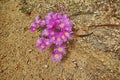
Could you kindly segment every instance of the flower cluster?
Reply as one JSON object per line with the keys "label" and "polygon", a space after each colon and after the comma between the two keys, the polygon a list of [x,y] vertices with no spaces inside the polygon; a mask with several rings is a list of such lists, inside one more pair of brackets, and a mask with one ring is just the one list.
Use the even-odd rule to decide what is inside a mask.
{"label": "flower cluster", "polygon": [[35,19],[35,20],[31,26],[30,29],[33,32],[35,32],[38,26],[42,27],[44,28],[42,32],[42,37],[37,40],[36,46],[40,51],[44,51],[49,48],[53,43],[55,46],[54,50],[51,56],[52,60],[56,62],[60,62],[61,61],[63,56],[66,52],[66,45],[64,43],[72,38],[72,34],[73,32],[72,30],[73,22],[70,20],[69,15],[65,14],[55,13],[51,12],[46,15],[44,20],[42,20],[41,21],[40,16],[37,16]]}

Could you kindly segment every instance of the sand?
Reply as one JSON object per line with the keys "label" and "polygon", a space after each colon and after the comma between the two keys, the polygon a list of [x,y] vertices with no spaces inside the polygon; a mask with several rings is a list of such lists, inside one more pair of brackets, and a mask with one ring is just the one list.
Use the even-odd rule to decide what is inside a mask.
{"label": "sand", "polygon": [[[65,6],[67,10],[64,12],[71,15],[71,18],[74,22],[74,29],[79,29],[79,27],[85,27],[80,24],[83,24],[87,26],[93,25],[104,24],[114,24],[119,25],[120,23],[120,1],[118,0],[114,0],[113,2],[109,2],[110,0],[70,0],[66,1],[62,0],[61,1],[53,0],[0,0],[0,80],[120,80],[120,26],[105,26],[94,28],[94,26],[90,27],[88,33],[93,32],[91,35],[79,37],[74,37],[73,40],[68,43],[67,55],[64,55],[62,62],[56,63],[52,61],[50,55],[51,57],[52,50],[50,49],[42,53],[38,51],[39,50],[35,47],[36,41],[39,37],[41,33],[38,29],[35,33],[30,32],[29,28],[35,17],[39,14],[41,14],[42,18],[50,11],[52,10],[56,10],[56,6],[55,5],[63,6]],[[116,10],[115,12],[112,10]]]}

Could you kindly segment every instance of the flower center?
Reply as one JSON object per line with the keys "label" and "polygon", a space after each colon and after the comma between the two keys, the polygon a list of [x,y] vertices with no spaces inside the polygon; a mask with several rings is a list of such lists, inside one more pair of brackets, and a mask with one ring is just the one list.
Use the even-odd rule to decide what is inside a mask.
{"label": "flower center", "polygon": [[55,37],[52,37],[53,40],[55,40]]}
{"label": "flower center", "polygon": [[55,58],[58,59],[59,57],[59,55],[57,54],[55,54]]}
{"label": "flower center", "polygon": [[48,35],[48,32],[46,30],[45,35]]}
{"label": "flower center", "polygon": [[57,37],[57,41],[60,41],[62,39],[58,38]]}
{"label": "flower center", "polygon": [[67,33],[66,31],[65,36],[67,36],[68,38],[69,35],[68,31]]}
{"label": "flower center", "polygon": [[34,31],[35,31],[35,28],[31,29]]}
{"label": "flower center", "polygon": [[59,47],[61,48],[58,48],[58,51],[61,52],[63,51],[63,48]]}
{"label": "flower center", "polygon": [[49,42],[46,42],[46,45],[49,45]]}
{"label": "flower center", "polygon": [[51,32],[52,35],[54,35],[54,32]]}
{"label": "flower center", "polygon": [[64,24],[62,22],[60,25],[60,28],[63,28],[64,26]]}
{"label": "flower center", "polygon": [[42,48],[46,47],[42,45],[41,48]]}
{"label": "flower center", "polygon": [[65,37],[63,34],[62,38],[64,39]]}

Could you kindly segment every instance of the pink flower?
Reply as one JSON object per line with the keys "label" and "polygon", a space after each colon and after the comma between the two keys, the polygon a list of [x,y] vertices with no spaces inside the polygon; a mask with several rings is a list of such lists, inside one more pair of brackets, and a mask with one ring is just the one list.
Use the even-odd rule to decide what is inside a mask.
{"label": "pink flower", "polygon": [[39,24],[41,27],[45,26],[45,20],[41,20],[39,23]]}
{"label": "pink flower", "polygon": [[35,19],[31,26],[30,25],[30,30],[31,32],[35,32],[37,27],[40,22],[40,16],[38,15]]}
{"label": "pink flower", "polygon": [[33,23],[30,28],[30,29],[31,32],[35,32],[37,27],[37,24],[35,23]]}
{"label": "pink flower", "polygon": [[62,15],[59,13],[57,13],[53,15],[53,17],[55,20],[62,19]]}
{"label": "pink flower", "polygon": [[42,35],[43,36],[45,36],[51,38],[51,36],[54,36],[56,32],[55,31],[54,29],[47,29],[47,28],[43,30]]}
{"label": "pink flower", "polygon": [[34,23],[39,24],[41,20],[40,19],[40,15],[38,15],[35,19]]}
{"label": "pink flower", "polygon": [[65,11],[65,7],[63,7],[60,9],[64,12]]}
{"label": "pink flower", "polygon": [[69,27],[65,27],[64,30],[65,31],[71,32],[72,31],[72,27],[68,26]]}
{"label": "pink flower", "polygon": [[44,42],[43,43],[44,39],[42,38],[41,38],[37,40],[36,46],[39,50],[41,52],[45,50],[46,50]]}
{"label": "pink flower", "polygon": [[40,15],[38,15],[37,17],[36,15],[35,21],[41,20],[40,19]]}
{"label": "pink flower", "polygon": [[35,19],[34,23],[31,25],[30,30],[33,32],[35,32],[38,25],[42,27],[46,26],[45,27],[44,30],[42,32],[41,38],[37,40],[36,46],[41,52],[47,50],[52,44],[55,45],[54,51],[51,56],[52,60],[56,62],[60,62],[62,60],[62,56],[66,53],[66,46],[64,45],[63,44],[72,38],[72,33],[73,33],[72,29],[73,23],[70,19],[70,16],[66,14],[56,13],[51,12],[49,13],[45,16],[45,20],[40,20],[40,16],[37,16]]}
{"label": "pink flower", "polygon": [[60,45],[64,42],[62,38],[61,34],[57,33],[55,36],[55,40],[54,41],[55,45]]}
{"label": "pink flower", "polygon": [[49,48],[52,44],[53,43],[49,40],[51,39],[44,39],[44,43],[47,48]]}
{"label": "pink flower", "polygon": [[57,32],[53,29],[49,29],[48,32],[49,32],[49,36],[54,36],[56,33]]}
{"label": "pink flower", "polygon": [[37,40],[36,47],[42,52],[49,48],[51,45],[52,44],[49,39],[43,38],[41,38]]}
{"label": "pink flower", "polygon": [[65,35],[63,31],[62,30],[59,34],[61,39],[62,39],[63,42],[66,42],[67,41],[67,37]]}
{"label": "pink flower", "polygon": [[45,26],[48,28],[53,28],[54,23],[50,22],[50,23]]}
{"label": "pink flower", "polygon": [[64,14],[63,17],[63,19],[70,19],[70,16],[66,14]]}
{"label": "pink flower", "polygon": [[47,14],[45,18],[46,26],[47,28],[51,28],[55,25],[54,24],[53,14],[54,16],[53,12],[51,12]]}
{"label": "pink flower", "polygon": [[60,62],[62,59],[62,54],[55,52],[53,52],[51,56],[51,57],[54,62]]}
{"label": "pink flower", "polygon": [[54,44],[55,43],[56,37],[54,36],[49,36],[50,41]]}
{"label": "pink flower", "polygon": [[45,16],[45,20],[47,20],[51,19],[54,14],[55,13],[51,12],[49,13]]}
{"label": "pink flower", "polygon": [[36,31],[36,27],[32,26],[30,28],[31,32],[35,32]]}
{"label": "pink flower", "polygon": [[74,32],[70,31],[65,31],[64,34],[67,39],[68,40],[72,39],[72,35],[70,35]]}
{"label": "pink flower", "polygon": [[48,36],[49,34],[49,33],[48,29],[44,29],[42,32],[42,36]]}
{"label": "pink flower", "polygon": [[54,50],[54,51],[58,53],[65,54],[66,52],[66,46],[64,45],[58,45],[60,46],[56,46]]}

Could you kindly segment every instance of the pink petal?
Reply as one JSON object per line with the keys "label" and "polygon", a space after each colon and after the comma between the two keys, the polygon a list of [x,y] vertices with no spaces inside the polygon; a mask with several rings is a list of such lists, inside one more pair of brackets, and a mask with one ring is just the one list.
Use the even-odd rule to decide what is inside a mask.
{"label": "pink petal", "polygon": [[30,30],[31,32],[35,32],[36,31],[36,27],[32,26],[31,25]]}
{"label": "pink petal", "polygon": [[43,20],[39,22],[40,26],[45,26],[45,20]]}

